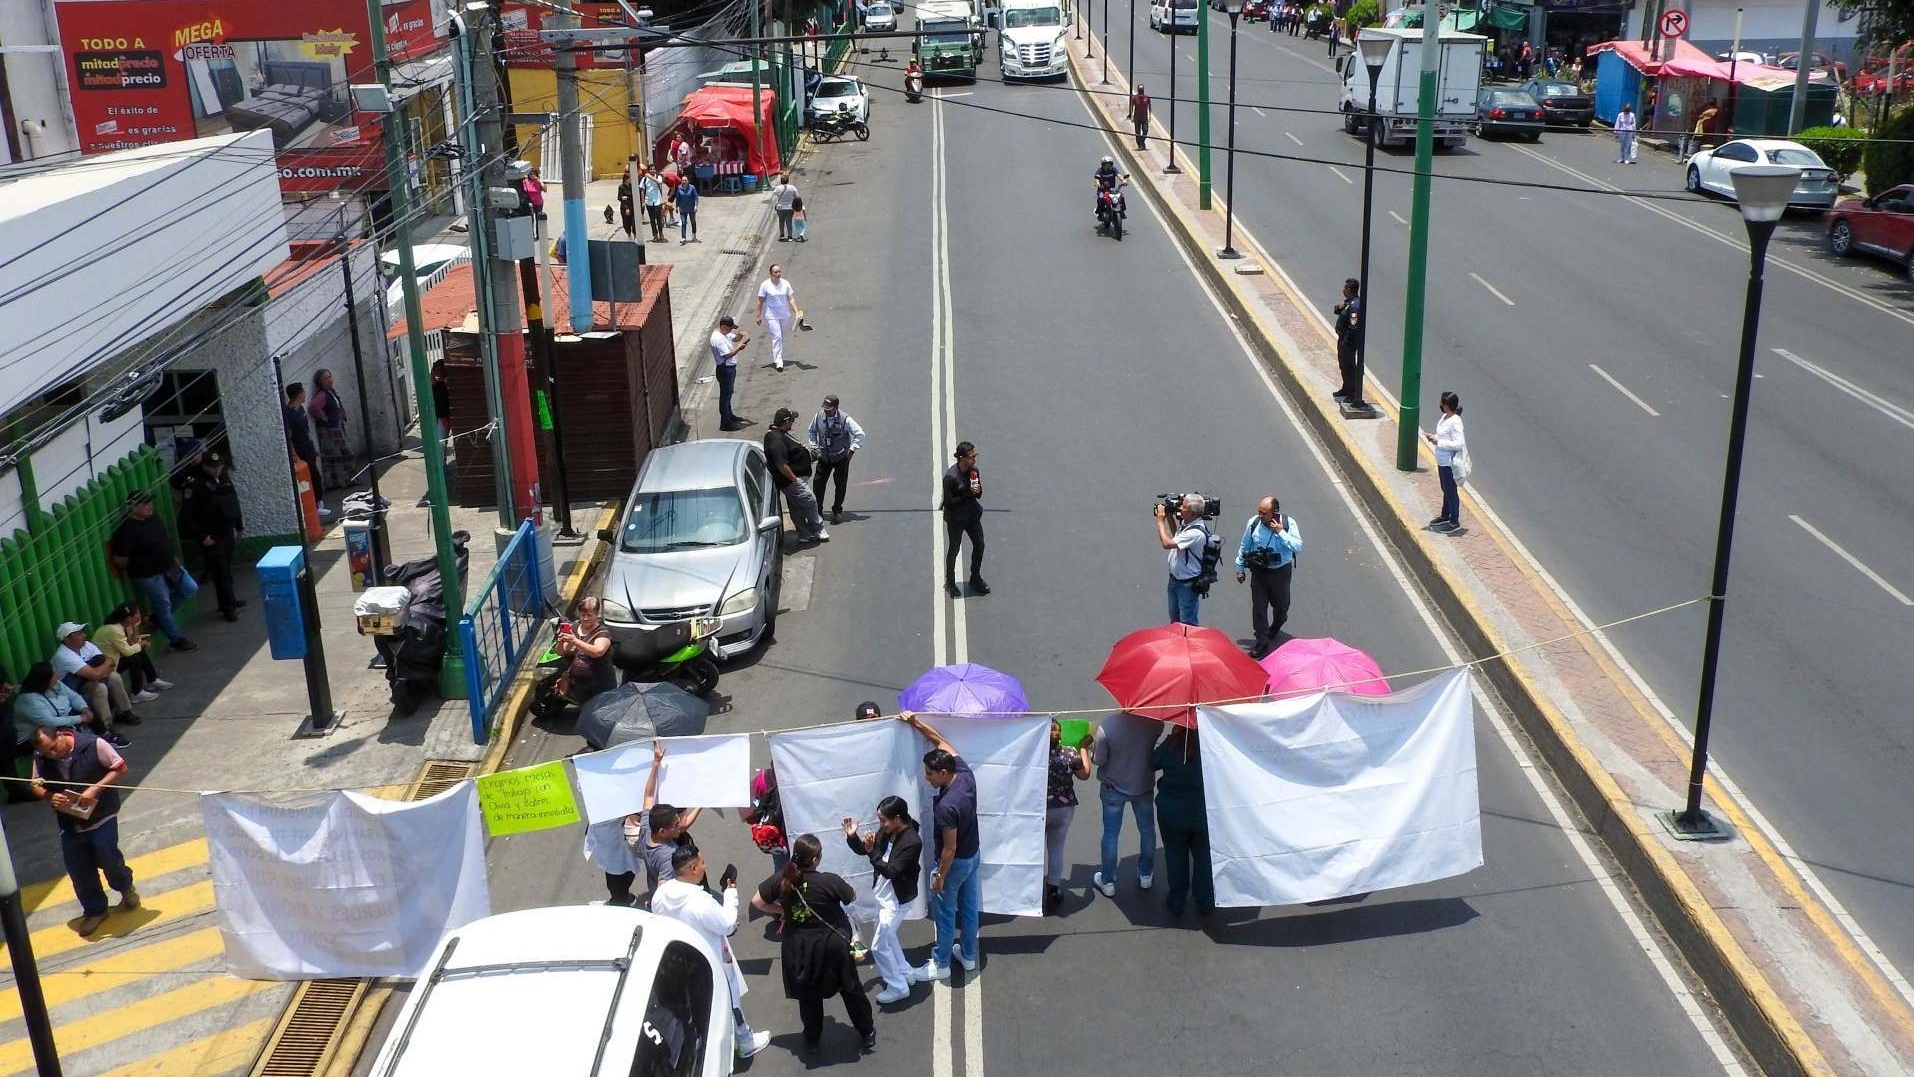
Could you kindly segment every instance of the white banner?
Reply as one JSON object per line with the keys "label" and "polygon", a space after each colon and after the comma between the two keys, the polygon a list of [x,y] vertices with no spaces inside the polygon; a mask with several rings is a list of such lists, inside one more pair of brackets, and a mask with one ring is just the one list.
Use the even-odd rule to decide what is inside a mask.
{"label": "white banner", "polygon": [[[748,734],[663,738],[667,752],[657,798],[659,802],[681,807],[748,807],[750,803],[750,743]],[[652,766],[652,744],[648,740],[575,757],[571,761],[583,812],[590,824],[639,812]]]}
{"label": "white banner", "polygon": [[1326,693],[1286,700],[1199,710],[1199,729],[1216,904],[1235,907],[1298,904],[1427,882],[1469,872],[1483,863],[1469,673],[1465,669],[1403,692],[1381,697]]}
{"label": "white banner", "polygon": [[415,803],[387,801],[346,791],[274,800],[231,794],[207,794],[201,799],[217,911],[228,971],[242,978],[276,980],[345,977],[416,977],[445,933],[490,913],[481,819],[473,783],[465,781],[428,800]]}
{"label": "white banner", "polygon": [[[981,857],[982,910],[995,914],[1041,916],[1045,859],[1044,835],[1047,791],[1050,718],[1040,716],[1011,718],[937,718],[933,723],[974,771],[979,795],[978,819]],[[926,826],[926,859],[936,858]]]}

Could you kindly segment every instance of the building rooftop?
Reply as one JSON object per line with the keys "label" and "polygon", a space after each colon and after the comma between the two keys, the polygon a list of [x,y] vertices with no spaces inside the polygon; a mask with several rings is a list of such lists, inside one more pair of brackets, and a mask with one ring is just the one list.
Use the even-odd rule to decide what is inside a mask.
{"label": "building rooftop", "polygon": [[[445,330],[474,333],[478,331],[474,278],[471,264],[460,264],[451,268],[446,276],[420,297],[426,332]],[[670,265],[646,265],[641,268],[641,288],[645,297],[639,303],[616,303],[617,325],[613,324],[613,304],[602,302],[593,303],[594,325],[587,331],[634,330],[642,328],[669,274]],[[568,279],[565,266],[551,264],[552,326],[557,333],[571,334],[569,303],[565,300]],[[407,332],[407,320],[402,316],[393,323],[388,336],[397,340]]]}

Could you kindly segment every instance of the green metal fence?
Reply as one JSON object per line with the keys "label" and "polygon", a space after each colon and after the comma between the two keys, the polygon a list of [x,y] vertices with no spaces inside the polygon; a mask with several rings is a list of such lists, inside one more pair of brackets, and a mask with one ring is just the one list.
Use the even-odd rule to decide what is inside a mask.
{"label": "green metal fence", "polygon": [[[35,662],[45,660],[57,644],[52,634],[59,623],[71,619],[95,626],[112,607],[133,597],[129,583],[113,573],[106,549],[131,494],[142,489],[153,494],[156,514],[172,529],[174,516],[166,466],[151,446],[143,446],[43,513],[29,513],[29,526],[0,541],[0,654],[0,663],[17,679]],[[193,602],[176,615],[189,617]]]}

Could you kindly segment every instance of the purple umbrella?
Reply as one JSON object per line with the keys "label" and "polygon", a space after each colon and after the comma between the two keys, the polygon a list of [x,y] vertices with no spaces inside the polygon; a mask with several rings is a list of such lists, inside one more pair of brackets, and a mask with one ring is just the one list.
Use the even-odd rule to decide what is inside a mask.
{"label": "purple umbrella", "polygon": [[1030,712],[1030,707],[1022,686],[1014,677],[981,664],[964,663],[932,668],[901,692],[898,698],[900,709],[927,713],[983,717],[1004,717]]}

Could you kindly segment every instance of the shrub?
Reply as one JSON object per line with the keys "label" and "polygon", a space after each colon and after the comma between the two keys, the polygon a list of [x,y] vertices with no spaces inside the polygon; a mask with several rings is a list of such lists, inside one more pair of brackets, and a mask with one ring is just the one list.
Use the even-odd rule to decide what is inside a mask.
{"label": "shrub", "polygon": [[1875,195],[1889,188],[1906,183],[1914,183],[1914,106],[1903,106],[1892,113],[1884,124],[1873,132],[1873,139],[1867,143],[1862,159],[1869,195]]}
{"label": "shrub", "polygon": [[1860,167],[1867,140],[1861,132],[1849,127],[1818,126],[1802,130],[1796,135],[1797,140],[1818,154],[1829,167],[1843,176],[1853,173]]}
{"label": "shrub", "polygon": [[1359,0],[1348,9],[1346,18],[1350,25],[1358,29],[1379,25],[1382,18],[1381,8],[1378,0]]}

